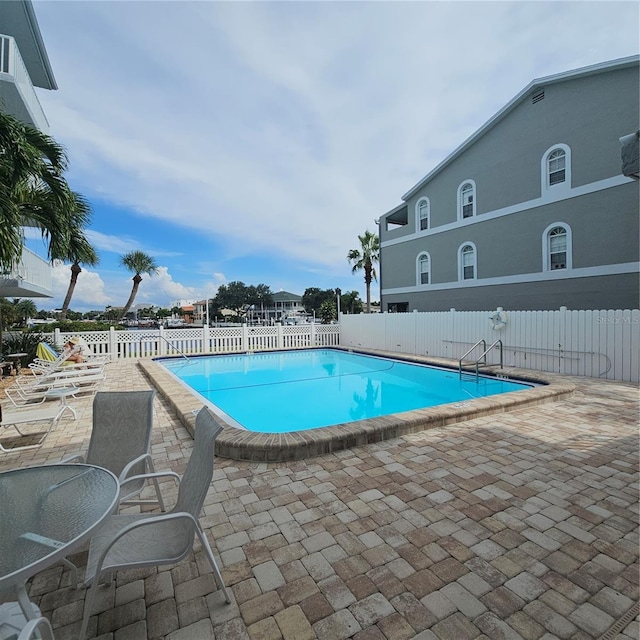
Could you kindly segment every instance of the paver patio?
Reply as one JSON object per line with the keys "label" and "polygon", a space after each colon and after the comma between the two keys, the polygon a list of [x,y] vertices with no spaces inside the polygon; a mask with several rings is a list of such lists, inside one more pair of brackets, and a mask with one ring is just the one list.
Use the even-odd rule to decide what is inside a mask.
{"label": "paver patio", "polygon": [[[235,601],[225,605],[200,550],[177,566],[117,573],[115,582],[103,588],[90,624],[90,636],[104,640],[312,640],[402,640],[467,640],[638,639],[639,554],[638,517],[638,387],[575,377],[576,393],[569,399],[434,429],[380,443],[291,463],[251,463],[216,458],[213,482],[201,519]],[[30,583],[30,596],[52,622],[58,640],[77,640],[86,592],[71,587],[69,572],[57,565],[37,575]],[[91,400],[77,400],[78,421],[64,418],[40,449],[0,456],[0,471],[54,461],[86,449],[91,426]],[[182,472],[194,442],[166,402],[157,397],[152,454],[156,468]],[[110,363],[103,390],[138,390],[151,386],[134,362]],[[71,557],[82,570],[87,552]],[[164,495],[175,495],[172,484],[163,484]]]}

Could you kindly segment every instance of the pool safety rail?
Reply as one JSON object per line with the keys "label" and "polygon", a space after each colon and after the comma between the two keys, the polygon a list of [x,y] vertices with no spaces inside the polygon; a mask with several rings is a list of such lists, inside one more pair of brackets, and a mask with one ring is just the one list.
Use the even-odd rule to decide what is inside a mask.
{"label": "pool safety rail", "polygon": [[[497,340],[487,348],[485,339],[481,339],[472,346],[458,361],[458,367],[460,379],[474,379],[477,383],[479,379],[479,367],[497,366],[487,364],[487,354],[495,349],[499,349],[499,368],[504,369],[503,350],[503,345],[500,339]],[[483,350],[479,357],[474,361],[469,362],[465,362],[464,359],[477,349],[482,346]],[[469,364],[474,367],[475,377],[462,367]]]}

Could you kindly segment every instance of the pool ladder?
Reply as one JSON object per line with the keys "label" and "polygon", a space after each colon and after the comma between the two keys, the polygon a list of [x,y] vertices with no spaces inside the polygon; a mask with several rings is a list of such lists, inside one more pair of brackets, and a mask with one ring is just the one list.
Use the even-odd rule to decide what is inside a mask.
{"label": "pool ladder", "polygon": [[[483,339],[475,343],[459,360],[459,375],[461,380],[474,380],[478,383],[479,375],[479,368],[482,367],[492,366],[487,364],[487,354],[496,348],[499,349],[499,366],[503,369],[503,344],[501,339],[497,340],[487,348],[485,339]],[[483,348],[481,355],[475,361],[465,362],[464,359],[481,345]],[[468,369],[463,369],[463,365],[473,365],[475,373],[470,372]]]}

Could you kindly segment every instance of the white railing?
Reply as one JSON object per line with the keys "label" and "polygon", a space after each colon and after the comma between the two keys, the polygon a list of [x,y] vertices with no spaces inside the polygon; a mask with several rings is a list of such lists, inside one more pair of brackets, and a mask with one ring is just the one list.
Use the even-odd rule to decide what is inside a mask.
{"label": "white railing", "polygon": [[257,327],[242,325],[235,327],[213,328],[202,327],[178,329],[136,330],[116,330],[112,328],[107,331],[62,333],[58,330],[48,336],[58,345],[63,345],[71,336],[81,336],[95,355],[109,355],[112,360],[146,357],[171,356],[182,357],[206,353],[223,353],[257,351],[325,346],[335,346],[339,344],[339,325],[309,325]]}
{"label": "white railing", "polygon": [[496,311],[466,312],[455,311],[342,315],[340,321],[340,345],[378,349],[416,355],[428,355],[447,358],[457,361],[477,340],[485,339],[489,344],[500,338],[504,344],[504,365],[570,375],[585,376],[636,383],[640,381],[640,310],[604,310],[572,311],[562,308],[554,311],[506,311],[506,325],[496,331],[490,318]]}
{"label": "white railing", "polygon": [[49,131],[49,124],[33,86],[32,82],[14,38],[7,35],[0,35],[0,78],[11,77],[30,115],[35,127],[46,133]]}
{"label": "white railing", "polygon": [[23,247],[21,259],[19,263],[12,268],[10,272],[4,273],[0,273],[0,282],[4,279],[22,281],[26,283],[34,285],[41,289],[52,291],[52,269],[51,264],[26,247]]}

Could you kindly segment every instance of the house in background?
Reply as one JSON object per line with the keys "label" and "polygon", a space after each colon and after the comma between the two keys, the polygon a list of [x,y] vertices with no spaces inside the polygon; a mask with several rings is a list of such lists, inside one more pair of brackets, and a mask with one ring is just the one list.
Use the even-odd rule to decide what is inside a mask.
{"label": "house in background", "polygon": [[535,80],[402,197],[403,203],[379,217],[381,310],[386,311],[490,310],[501,307],[513,310],[578,309],[619,309],[639,307],[639,182],[633,178],[633,169],[623,172],[622,148],[629,154],[630,132],[637,131],[640,118],[640,56],[633,56]]}
{"label": "house in background", "polygon": [[[31,0],[1,0],[0,5],[0,109],[27,124],[48,134],[49,126],[33,86],[54,91],[57,87],[42,38]],[[51,263],[24,247],[22,259],[9,273],[0,273],[0,297],[52,297]]]}
{"label": "house in background", "polygon": [[[293,320],[297,319],[304,318],[305,314],[305,310],[302,304],[302,296],[292,293],[284,291],[280,291],[272,294],[272,305],[264,309],[263,317],[267,321],[273,320],[277,321],[289,319]],[[262,314],[260,309],[255,311]]]}

